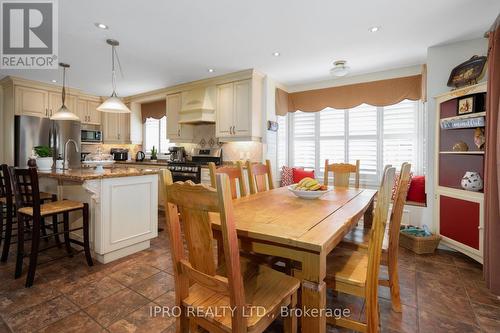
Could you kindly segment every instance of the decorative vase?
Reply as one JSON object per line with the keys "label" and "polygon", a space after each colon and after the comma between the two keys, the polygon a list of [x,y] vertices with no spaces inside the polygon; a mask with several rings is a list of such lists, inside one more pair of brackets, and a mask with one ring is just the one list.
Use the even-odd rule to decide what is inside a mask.
{"label": "decorative vase", "polygon": [[36,162],[37,167],[39,171],[51,171],[53,163],[53,157],[37,157]]}
{"label": "decorative vase", "polygon": [[463,177],[461,181],[461,185],[464,190],[472,191],[477,192],[482,190],[483,188],[483,181],[481,177],[478,172],[467,171]]}
{"label": "decorative vase", "polygon": [[462,141],[458,141],[460,142],[455,143],[452,148],[453,151],[468,151],[469,149],[468,145],[464,142]]}

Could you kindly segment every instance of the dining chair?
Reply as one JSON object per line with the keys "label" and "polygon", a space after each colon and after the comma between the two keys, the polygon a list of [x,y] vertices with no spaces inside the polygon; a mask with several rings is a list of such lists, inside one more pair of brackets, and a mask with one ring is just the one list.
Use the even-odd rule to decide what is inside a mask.
{"label": "dining chair", "polygon": [[343,317],[342,318],[328,317],[327,323],[340,326],[362,332],[378,332],[380,320],[379,316],[378,293],[378,283],[382,245],[389,207],[391,195],[391,191],[396,168],[391,167],[386,169],[381,187],[378,192],[373,221],[368,246],[368,251],[360,251],[339,247],[335,248],[327,257],[327,263],[325,283],[327,287],[337,292],[341,292],[360,297],[365,299],[366,319],[366,323]]}
{"label": "dining chair", "polygon": [[248,176],[248,181],[251,195],[256,193],[274,189],[274,186],[272,174],[272,169],[270,160],[266,160],[266,164],[256,163],[252,163],[248,160],[246,163],[246,165]]}
{"label": "dining chair", "polygon": [[[63,258],[68,256],[72,257],[74,253],[71,247],[71,243],[77,244],[83,248],[88,266],[93,266],[93,262],[90,251],[89,238],[89,208],[88,203],[66,200],[57,201],[46,203],[41,203],[37,169],[32,167],[25,169],[19,169],[9,166],[8,171],[13,189],[15,200],[15,204],[17,211],[17,254],[16,261],[15,278],[19,278],[22,274],[23,260],[25,255],[24,246],[25,241],[24,237],[26,231],[31,231],[31,246],[30,250],[28,272],[26,280],[26,287],[30,287],[33,285],[38,259],[38,254],[43,251],[59,246],[59,244],[52,245],[41,248],[39,247],[40,239],[45,239],[51,235],[40,235],[41,229],[41,222],[43,218],[63,214],[63,231],[55,233],[54,235],[63,234],[67,255],[52,259],[51,260]],[[82,211],[82,227],[70,229],[69,212]],[[75,239],[70,239],[70,233],[80,230],[82,230],[83,236],[83,242]],[[32,220],[32,225],[31,230],[25,230],[24,225],[26,220]]]}
{"label": "dining chair", "polygon": [[210,173],[211,185],[214,188],[216,188],[216,174],[223,173],[228,175],[232,197],[234,199],[238,198],[238,188],[239,190],[239,198],[247,195],[244,177],[243,165],[239,160],[235,166],[226,166],[216,167],[215,163],[211,162],[208,163]]}
{"label": "dining chair", "polygon": [[[381,265],[388,267],[388,279],[379,279],[379,285],[390,287],[392,307],[393,311],[397,312],[401,312],[400,290],[399,285],[398,261],[400,228],[402,220],[404,207],[409,187],[411,168],[411,164],[406,162],[402,164],[396,189],[393,199],[393,204],[389,222],[389,227],[386,229],[382,248]],[[362,225],[360,225],[347,234],[344,238],[340,246],[346,247],[357,250],[366,250],[368,248],[369,230]]]}
{"label": "dining chair", "polygon": [[339,187],[350,187],[350,179],[351,173],[354,173],[355,179],[354,187],[359,189],[360,171],[360,161],[357,159],[355,164],[340,163],[336,163],[330,164],[328,159],[325,160],[324,177],[324,185],[328,186],[328,177],[330,172],[334,173],[333,174],[333,178],[334,186]]}
{"label": "dining chair", "polygon": [[[166,189],[165,207],[166,211],[166,221],[170,242],[174,273],[176,303],[181,309],[181,316],[177,318],[177,332],[187,332],[190,328],[196,330],[198,326],[211,332],[262,332],[279,316],[282,307],[287,307],[291,310],[295,309],[300,281],[292,277],[244,259],[240,258],[228,175],[220,173],[216,177],[216,189],[200,184],[195,184],[189,181],[173,183],[170,170],[163,170],[162,182]],[[212,211],[220,214],[225,260],[225,265],[217,267],[214,258],[212,228],[209,215]],[[297,317],[292,315],[284,318],[285,332],[297,332]],[[186,241],[188,255],[186,256],[182,238]],[[220,314],[211,317],[208,312]]]}
{"label": "dining chair", "polygon": [[[7,164],[2,164],[0,167],[0,242],[3,242],[3,247],[0,259],[1,262],[7,262],[11,245],[16,243],[16,241],[12,241],[13,232],[18,230],[14,223],[14,220],[16,216],[14,195],[12,191],[12,187]],[[54,194],[44,192],[40,192],[40,200],[43,202],[56,201],[58,197]],[[59,244],[59,239],[57,235],[57,225],[53,219],[52,230],[57,243]],[[42,235],[46,235],[45,219],[41,219],[41,227]],[[24,226],[28,229],[30,229],[29,222]]]}

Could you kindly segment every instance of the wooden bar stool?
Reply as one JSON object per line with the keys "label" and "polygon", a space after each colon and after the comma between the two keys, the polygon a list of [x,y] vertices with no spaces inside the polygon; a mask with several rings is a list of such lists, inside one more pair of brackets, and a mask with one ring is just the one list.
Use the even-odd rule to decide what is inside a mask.
{"label": "wooden bar stool", "polygon": [[272,169],[270,160],[266,160],[266,164],[246,162],[247,171],[248,175],[248,180],[251,194],[256,194],[256,193],[274,189],[274,186],[272,174]]}
{"label": "wooden bar stool", "polygon": [[391,196],[391,191],[396,168],[386,168],[383,179],[382,185],[379,189],[369,242],[368,251],[358,251],[339,247],[334,249],[327,257],[327,263],[325,283],[327,287],[336,291],[364,298],[366,302],[366,323],[361,322],[346,318],[339,318],[331,317],[327,318],[327,323],[340,326],[362,332],[378,332],[380,323],[378,300],[378,284],[382,245]]}
{"label": "wooden bar stool", "polygon": [[[400,228],[402,220],[403,212],[410,181],[411,164],[405,162],[402,164],[398,182],[395,194],[393,198],[393,205],[389,222],[389,228],[386,230],[382,247],[381,265],[387,266],[389,275],[387,279],[379,279],[379,285],[390,287],[392,307],[393,311],[397,312],[401,312],[401,308],[398,267],[399,241]],[[356,250],[368,250],[370,229],[360,225],[347,234],[344,238],[340,246]]]}
{"label": "wooden bar stool", "polygon": [[216,174],[224,173],[224,174],[228,175],[231,190],[232,198],[234,199],[238,198],[238,193],[237,189],[239,188],[239,198],[247,195],[246,187],[245,185],[243,168],[242,164],[239,160],[236,166],[228,166],[216,167],[215,163],[211,162],[208,163],[210,173],[211,185],[214,188],[216,188]]}
{"label": "wooden bar stool", "polygon": [[[294,309],[297,301],[297,291],[301,282],[294,278],[244,259],[240,258],[228,176],[224,174],[218,174],[216,178],[216,189],[201,184],[173,182],[169,170],[163,170],[163,179],[166,189],[165,205],[174,272],[176,305],[181,308],[181,316],[177,318],[177,332],[198,332],[198,326],[211,332],[263,332],[281,313],[282,307],[287,307],[293,315],[284,317],[285,332],[292,333],[297,332],[297,320]],[[220,214],[224,247],[225,265],[217,268],[213,255],[211,223],[209,217],[209,212],[216,212]],[[181,230],[182,223],[189,256],[185,255]],[[217,312],[217,316],[209,315]]]}
{"label": "wooden bar stool", "polygon": [[356,159],[356,164],[338,163],[329,164],[329,160],[327,159],[325,160],[324,181],[324,185],[328,186],[328,176],[329,172],[333,172],[334,179],[334,186],[341,187],[350,187],[350,178],[352,172],[355,177],[354,187],[359,189],[360,171],[360,161]]}
{"label": "wooden bar stool", "polygon": [[[38,176],[36,168],[20,169],[9,167],[8,170],[11,181],[13,187],[17,211],[18,240],[15,277],[20,278],[22,271],[23,259],[25,255],[24,250],[24,223],[27,219],[32,221],[31,240],[31,246],[29,266],[26,282],[26,287],[30,287],[33,285],[39,252],[58,246],[58,244],[40,249],[39,247],[40,239],[51,236],[40,235],[42,218],[63,214],[63,231],[54,233],[54,235],[63,234],[67,255],[53,260],[59,259],[68,256],[72,257],[74,253],[71,247],[71,242],[83,247],[88,265],[92,267],[93,263],[90,251],[89,238],[89,208],[88,204],[69,200],[56,201],[43,204],[41,202],[39,188]],[[71,229],[69,225],[69,212],[82,210],[83,216],[83,226]],[[70,232],[83,230],[83,242],[70,238]]]}
{"label": "wooden bar stool", "polygon": [[[5,164],[0,165],[0,242],[3,241],[3,245],[2,254],[0,260],[2,263],[7,261],[11,244],[16,243],[16,241],[12,241],[12,237],[18,236],[11,233],[17,230],[17,226],[14,225],[14,220],[16,216],[14,197],[12,190],[11,180],[9,176],[8,166]],[[56,201],[58,197],[54,194],[40,192],[40,198],[41,202]],[[57,219],[56,215],[53,219],[52,228],[53,233],[57,233]],[[45,219],[42,219],[41,226],[42,234],[47,236],[45,223]],[[54,235],[56,243],[60,243],[58,235]],[[30,226],[28,222],[25,229],[30,230]]]}

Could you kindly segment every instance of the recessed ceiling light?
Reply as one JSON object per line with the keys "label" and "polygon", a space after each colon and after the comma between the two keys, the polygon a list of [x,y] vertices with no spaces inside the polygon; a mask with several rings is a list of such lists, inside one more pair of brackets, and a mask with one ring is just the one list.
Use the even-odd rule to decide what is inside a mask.
{"label": "recessed ceiling light", "polygon": [[346,65],[346,61],[344,60],[339,60],[334,62],[334,67],[330,69],[330,74],[337,77],[342,77],[348,74],[350,70],[350,67]]}
{"label": "recessed ceiling light", "polygon": [[209,68],[207,71],[210,73],[212,73],[216,71],[212,68]]}
{"label": "recessed ceiling light", "polygon": [[108,26],[102,23],[95,23],[95,25],[97,28],[104,29],[104,30],[109,28]]}
{"label": "recessed ceiling light", "polygon": [[273,56],[278,57],[281,55],[280,52],[273,52]]}
{"label": "recessed ceiling light", "polygon": [[57,80],[53,79],[55,80],[51,80],[52,83],[57,83]]}
{"label": "recessed ceiling light", "polygon": [[376,26],[372,26],[374,27],[370,27],[369,30],[370,32],[374,33],[378,31],[379,31],[380,27]]}

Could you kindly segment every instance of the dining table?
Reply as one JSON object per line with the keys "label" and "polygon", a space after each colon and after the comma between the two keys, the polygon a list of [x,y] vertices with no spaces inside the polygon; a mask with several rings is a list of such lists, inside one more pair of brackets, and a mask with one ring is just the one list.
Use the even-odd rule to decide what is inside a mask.
{"label": "dining table", "polygon": [[[333,187],[330,192],[315,200],[309,200],[296,197],[286,186],[233,200],[233,209],[238,237],[242,250],[264,255],[279,257],[293,263],[292,275],[301,280],[301,297],[300,301],[302,313],[300,317],[302,332],[321,333],[326,331],[326,286],[324,280],[326,273],[326,257],[342,240],[343,238],[359,221],[363,217],[365,225],[371,225],[373,218],[373,206],[377,191],[370,189]],[[215,238],[220,231],[220,219],[214,218],[211,223]]]}

